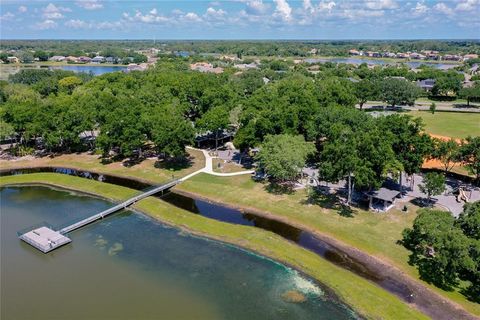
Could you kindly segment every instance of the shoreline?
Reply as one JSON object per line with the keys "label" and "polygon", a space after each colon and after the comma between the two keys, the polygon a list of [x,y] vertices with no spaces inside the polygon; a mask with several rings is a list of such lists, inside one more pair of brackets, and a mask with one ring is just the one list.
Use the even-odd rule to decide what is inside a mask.
{"label": "shoreline", "polygon": [[[413,304],[405,303],[397,297],[367,280],[331,263],[312,252],[297,245],[281,237],[266,231],[246,226],[234,225],[191,214],[190,212],[177,208],[157,198],[149,197],[138,202],[131,208],[163,223],[187,231],[192,234],[218,241],[241,248],[285,265],[314,280],[330,290],[337,299],[351,308],[360,316],[367,319],[374,318],[385,318],[378,313],[385,315],[384,310],[377,310],[381,305],[381,309],[395,309],[395,311],[389,310],[387,319],[397,319],[394,315],[401,314],[411,319],[424,319]],[[38,176],[19,179],[27,181],[0,182],[0,187],[12,186],[43,185],[91,195],[93,191],[85,187],[68,185],[51,181],[42,177],[39,182]],[[113,191],[112,195],[93,193],[94,197],[106,199],[113,202],[118,201],[117,193]],[[175,209],[168,212],[161,211],[159,204]],[[106,183],[87,180],[89,185]],[[113,189],[134,190],[113,185]],[[373,294],[378,301],[374,304],[370,303]],[[67,176],[67,180],[84,179],[76,177]],[[333,279],[332,274],[337,274],[340,283]],[[282,257],[278,250],[286,251],[287,255]],[[351,282],[358,284],[351,289]],[[314,261],[306,262],[307,258],[314,259]],[[216,230],[220,226],[226,230]],[[259,236],[259,240],[255,239],[254,235]],[[344,288],[348,283],[349,289]],[[27,177],[27,175],[21,175],[20,177]]]}
{"label": "shoreline", "polygon": [[[173,192],[195,199],[199,199],[211,203],[223,206],[243,212],[251,212],[256,215],[262,217],[287,224],[303,231],[312,233],[322,241],[336,249],[361,262],[374,271],[374,273],[387,278],[393,278],[407,285],[412,292],[414,301],[410,304],[415,306],[415,308],[423,312],[428,310],[421,306],[430,304],[429,308],[441,310],[447,303],[458,312],[463,314],[464,319],[478,319],[466,311],[463,307],[452,301],[443,297],[430,289],[398,268],[387,259],[383,260],[378,257],[369,254],[351,246],[327,234],[321,232],[304,224],[292,220],[286,217],[276,215],[269,212],[246,206],[236,205],[225,203],[202,195],[197,193],[177,189],[176,185]],[[446,311],[444,310],[439,313],[444,316],[444,319],[453,319],[456,317],[446,316]],[[436,300],[436,306],[432,306],[432,300]],[[434,319],[442,319],[440,317]]]}

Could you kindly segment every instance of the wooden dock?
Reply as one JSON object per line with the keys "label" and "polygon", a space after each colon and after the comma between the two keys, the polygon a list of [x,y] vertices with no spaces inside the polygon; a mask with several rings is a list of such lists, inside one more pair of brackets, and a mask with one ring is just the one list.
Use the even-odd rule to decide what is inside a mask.
{"label": "wooden dock", "polygon": [[116,212],[126,208],[134,203],[147,197],[171,188],[181,182],[182,180],[178,179],[144,192],[121,203],[115,206],[82,220],[72,224],[57,231],[45,226],[40,227],[28,232],[21,234],[19,238],[45,253],[49,252],[59,247],[72,241],[66,234],[83,227]]}

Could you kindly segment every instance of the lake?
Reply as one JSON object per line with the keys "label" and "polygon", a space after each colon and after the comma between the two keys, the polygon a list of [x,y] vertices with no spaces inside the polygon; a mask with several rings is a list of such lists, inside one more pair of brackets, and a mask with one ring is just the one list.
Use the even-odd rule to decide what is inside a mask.
{"label": "lake", "polygon": [[122,71],[127,69],[127,67],[125,66],[106,66],[98,65],[100,66],[84,65],[65,65],[61,66],[53,66],[48,68],[51,69],[59,69],[69,71],[77,72],[92,73],[97,76],[105,73]]}
{"label": "lake", "polygon": [[128,68],[125,66],[115,66],[93,65],[68,65],[50,66],[46,66],[34,65],[36,64],[22,66],[11,64],[4,64],[0,66],[0,80],[8,80],[8,76],[16,73],[23,69],[38,69],[43,68],[54,69],[58,69],[77,72],[83,72],[88,73],[92,72],[96,76],[111,72],[116,72],[125,70]]}
{"label": "lake", "polygon": [[[100,222],[91,225],[70,234],[74,242],[45,255],[17,238],[17,231],[45,221],[55,226],[74,222],[111,206],[109,202],[96,198],[66,191],[37,186],[33,187],[5,187],[0,189],[1,203],[1,319],[229,319],[355,319],[353,312],[335,299],[321,286],[288,267],[238,248],[202,238],[192,236],[175,228],[168,227],[142,214],[131,211],[122,211]],[[301,293],[305,298],[305,302],[297,303],[285,301],[284,294],[290,291]]]}

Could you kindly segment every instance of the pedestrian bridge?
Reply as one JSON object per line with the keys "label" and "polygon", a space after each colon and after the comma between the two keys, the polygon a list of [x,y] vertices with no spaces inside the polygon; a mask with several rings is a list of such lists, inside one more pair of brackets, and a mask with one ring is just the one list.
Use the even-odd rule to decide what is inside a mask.
{"label": "pedestrian bridge", "polygon": [[77,222],[56,231],[50,227],[44,226],[39,227],[27,232],[19,234],[19,238],[38,249],[44,253],[49,252],[72,241],[67,235],[67,234],[71,232],[103,218],[116,212],[124,209],[138,201],[155,194],[164,191],[173,187],[182,181],[184,179],[179,179],[167,183],[160,186],[156,186],[115,206]]}

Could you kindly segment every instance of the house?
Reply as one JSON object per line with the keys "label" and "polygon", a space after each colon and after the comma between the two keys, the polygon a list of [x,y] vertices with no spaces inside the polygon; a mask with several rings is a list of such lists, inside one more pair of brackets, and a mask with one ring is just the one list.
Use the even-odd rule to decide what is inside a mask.
{"label": "house", "polygon": [[101,56],[96,56],[90,60],[92,61],[90,62],[95,63],[101,63],[105,62],[105,57]]}
{"label": "house", "polygon": [[369,199],[369,208],[378,212],[380,211],[385,212],[389,210],[394,207],[396,199],[400,195],[399,191],[383,188],[383,187],[378,190],[369,192],[366,194]]}
{"label": "house", "polygon": [[60,62],[65,61],[66,57],[64,56],[60,56],[54,55],[56,56],[51,56],[53,57],[49,58],[49,61],[58,62]]}
{"label": "house", "polygon": [[433,88],[435,84],[435,79],[423,79],[425,80],[420,80],[416,82],[416,85],[423,90],[427,92],[430,92]]}
{"label": "house", "polygon": [[91,62],[91,58],[90,58],[86,56],[81,56],[79,57],[78,58],[78,62],[83,63],[89,63]]}
{"label": "house", "polygon": [[396,57],[400,59],[408,59],[410,57],[409,53],[397,53]]}
{"label": "house", "polygon": [[131,63],[127,66],[126,72],[137,71],[144,71],[148,68],[148,64],[144,63],[139,64]]}
{"label": "house", "polygon": [[68,56],[64,59],[68,62],[70,62],[74,63],[78,62],[78,58],[74,56]]}
{"label": "house", "polygon": [[349,49],[349,55],[357,56],[361,54],[360,53],[359,51],[355,49],[351,49],[350,51]]}
{"label": "house", "polygon": [[457,61],[461,60],[461,56],[457,55],[452,55],[448,54],[443,56],[443,60],[448,61]]}
{"label": "house", "polygon": [[478,59],[479,55],[478,57],[478,54],[467,54],[463,56],[464,61],[466,61],[472,59]]}
{"label": "house", "polygon": [[199,63],[190,64],[190,69],[196,71],[202,72],[217,73],[215,74],[223,73],[223,68],[219,67],[214,68],[212,64],[211,63],[203,62],[197,62]]}
{"label": "house", "polygon": [[242,70],[254,69],[258,69],[258,65],[257,64],[253,62],[254,63],[244,64],[235,64],[234,67],[235,68]]}
{"label": "house", "polygon": [[114,63],[115,61],[116,60],[112,57],[106,57],[105,61],[108,63]]}
{"label": "house", "polygon": [[19,63],[20,61],[17,57],[13,56],[8,56],[7,59],[8,62],[11,63]]}
{"label": "house", "polygon": [[394,53],[388,52],[384,52],[386,53],[383,53],[383,57],[390,58],[395,58],[398,56]]}
{"label": "house", "polygon": [[415,53],[411,53],[410,56],[411,59],[423,60],[427,57],[424,55],[419,53],[413,52]]}

